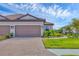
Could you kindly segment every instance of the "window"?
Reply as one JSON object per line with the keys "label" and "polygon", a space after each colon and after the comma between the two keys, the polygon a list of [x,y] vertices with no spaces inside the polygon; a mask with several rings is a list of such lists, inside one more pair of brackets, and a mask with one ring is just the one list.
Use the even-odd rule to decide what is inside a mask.
{"label": "window", "polygon": [[46,26],[46,30],[49,30],[49,28],[50,27]]}

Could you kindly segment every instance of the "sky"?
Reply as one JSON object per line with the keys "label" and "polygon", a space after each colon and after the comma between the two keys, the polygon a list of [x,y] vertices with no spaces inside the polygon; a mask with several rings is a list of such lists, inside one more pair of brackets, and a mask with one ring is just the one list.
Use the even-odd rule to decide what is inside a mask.
{"label": "sky", "polygon": [[77,3],[0,3],[0,14],[4,15],[17,14],[27,14],[28,13],[37,17],[41,18],[46,19],[46,21],[53,23],[54,23],[54,27],[52,28],[57,29],[58,29],[71,23],[73,18],[79,18],[79,4]]}

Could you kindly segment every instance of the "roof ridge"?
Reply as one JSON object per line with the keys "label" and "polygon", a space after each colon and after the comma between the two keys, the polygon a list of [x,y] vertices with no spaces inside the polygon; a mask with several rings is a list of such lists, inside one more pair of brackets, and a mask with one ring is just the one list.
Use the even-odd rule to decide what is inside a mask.
{"label": "roof ridge", "polygon": [[45,22],[45,19],[39,18],[28,13],[16,19],[19,19],[23,17],[28,15],[33,17],[37,19],[44,20]]}
{"label": "roof ridge", "polygon": [[8,20],[10,20],[5,16],[0,14],[0,16]]}
{"label": "roof ridge", "polygon": [[29,15],[30,16],[42,21],[45,21],[45,19],[40,18],[32,15],[28,13],[26,14],[14,14],[3,16],[1,16],[9,20],[18,20],[16,19],[21,20],[21,18]]}

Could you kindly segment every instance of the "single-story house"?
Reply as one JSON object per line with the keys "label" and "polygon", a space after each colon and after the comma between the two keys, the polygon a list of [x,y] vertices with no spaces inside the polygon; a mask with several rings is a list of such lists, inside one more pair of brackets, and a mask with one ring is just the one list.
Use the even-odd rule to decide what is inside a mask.
{"label": "single-story house", "polygon": [[0,35],[3,35],[7,33],[13,33],[13,36],[16,37],[38,37],[43,36],[43,31],[46,29],[53,29],[53,24],[45,21],[45,19],[42,19],[29,14],[24,15],[22,14],[15,14],[11,15],[7,15],[7,16],[0,15]]}

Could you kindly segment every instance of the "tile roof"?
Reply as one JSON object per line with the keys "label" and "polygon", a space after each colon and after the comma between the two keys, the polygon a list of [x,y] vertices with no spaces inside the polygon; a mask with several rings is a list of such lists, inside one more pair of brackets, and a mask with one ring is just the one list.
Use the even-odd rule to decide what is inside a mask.
{"label": "tile roof", "polygon": [[22,14],[12,14],[14,15],[10,15],[4,16],[10,20],[15,20],[20,17],[24,15]]}
{"label": "tile roof", "polygon": [[45,22],[44,25],[54,25],[54,24],[49,22]]}
{"label": "tile roof", "polygon": [[[46,21],[44,19],[36,17],[32,15],[28,14],[12,14],[14,15],[9,15],[5,16],[3,16],[9,20],[5,20],[8,21]],[[27,19],[29,20],[24,20],[20,18],[27,16],[28,16],[28,15],[32,17],[36,18],[36,20],[30,19],[32,20]]]}
{"label": "tile roof", "polygon": [[[2,17],[6,19],[4,20],[0,20],[1,21],[44,21],[44,25],[55,25],[53,23],[47,22],[46,23],[45,19],[39,18],[29,14],[24,14],[26,15],[22,14],[12,14],[14,15],[10,15],[4,16],[0,15]],[[36,20],[30,19],[32,20],[20,20],[21,18],[27,16],[28,15],[32,17],[36,18]]]}

